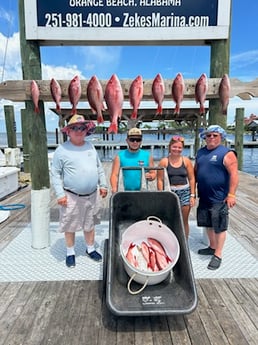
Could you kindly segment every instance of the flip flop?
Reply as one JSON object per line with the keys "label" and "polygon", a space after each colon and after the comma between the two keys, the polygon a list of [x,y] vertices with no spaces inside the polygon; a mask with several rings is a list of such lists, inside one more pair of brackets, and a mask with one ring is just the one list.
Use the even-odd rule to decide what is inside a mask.
{"label": "flip flop", "polygon": [[219,268],[221,264],[222,260],[221,258],[220,258],[215,255],[214,254],[210,261],[207,267],[207,268],[211,270],[215,270]]}

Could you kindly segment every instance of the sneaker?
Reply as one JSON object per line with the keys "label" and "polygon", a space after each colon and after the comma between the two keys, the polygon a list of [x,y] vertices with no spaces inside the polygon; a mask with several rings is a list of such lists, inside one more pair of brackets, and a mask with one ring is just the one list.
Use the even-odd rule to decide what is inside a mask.
{"label": "sneaker", "polygon": [[222,260],[222,259],[218,257],[215,254],[211,259],[207,267],[207,268],[211,270],[215,270],[219,268],[221,264]]}
{"label": "sneaker", "polygon": [[214,255],[215,251],[216,250],[210,247],[206,247],[208,248],[200,249],[198,250],[198,254],[201,255]]}
{"label": "sneaker", "polygon": [[93,260],[98,262],[102,260],[102,258],[101,254],[99,254],[96,250],[92,251],[94,252],[88,253],[86,249],[86,255]]}
{"label": "sneaker", "polygon": [[67,256],[66,259],[66,266],[69,267],[75,267],[75,255],[69,255],[71,256]]}

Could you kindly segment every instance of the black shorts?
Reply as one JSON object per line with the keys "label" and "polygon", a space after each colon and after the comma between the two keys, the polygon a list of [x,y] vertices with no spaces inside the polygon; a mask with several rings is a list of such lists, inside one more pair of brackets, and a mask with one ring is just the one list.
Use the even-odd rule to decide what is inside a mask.
{"label": "black shorts", "polygon": [[228,226],[229,219],[229,215],[227,203],[223,202],[222,203],[218,203],[213,205],[209,207],[204,207],[203,205],[199,205],[197,209],[197,225],[201,227],[206,227],[213,228],[216,234],[224,231],[227,230]]}

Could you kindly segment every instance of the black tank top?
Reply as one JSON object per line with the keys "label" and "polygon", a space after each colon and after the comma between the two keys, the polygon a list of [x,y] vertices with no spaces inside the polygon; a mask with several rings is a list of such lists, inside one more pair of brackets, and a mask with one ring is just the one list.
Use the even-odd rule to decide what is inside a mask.
{"label": "black tank top", "polygon": [[182,164],[180,167],[176,168],[172,166],[169,162],[169,158],[168,161],[167,172],[170,184],[171,185],[184,185],[188,183],[187,174],[187,170],[184,163],[184,161],[182,158]]}

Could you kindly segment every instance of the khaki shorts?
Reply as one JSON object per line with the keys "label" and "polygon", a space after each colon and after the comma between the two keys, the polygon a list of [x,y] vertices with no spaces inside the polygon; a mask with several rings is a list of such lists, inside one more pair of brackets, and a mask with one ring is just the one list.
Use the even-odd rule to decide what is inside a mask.
{"label": "khaki shorts", "polygon": [[59,232],[71,232],[84,231],[88,232],[94,229],[94,225],[99,224],[100,222],[100,199],[98,191],[89,196],[83,196],[85,197],[78,196],[66,191],[67,201],[67,207],[60,206],[59,213],[59,221],[60,219],[59,228]]}

